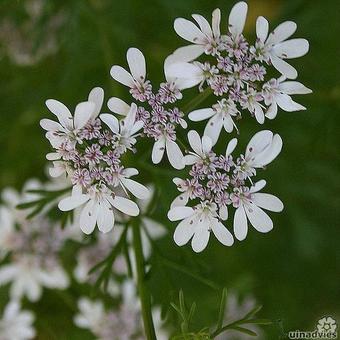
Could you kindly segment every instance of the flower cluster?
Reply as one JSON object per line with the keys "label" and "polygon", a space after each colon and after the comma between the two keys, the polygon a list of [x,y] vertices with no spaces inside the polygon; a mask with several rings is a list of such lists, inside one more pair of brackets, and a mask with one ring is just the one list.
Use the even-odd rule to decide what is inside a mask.
{"label": "flower cluster", "polygon": [[[112,77],[117,81],[129,87],[132,97],[139,102],[137,113],[138,119],[144,123],[143,131],[144,135],[155,140],[152,152],[152,160],[154,164],[160,163],[166,151],[169,161],[174,168],[181,169],[185,166],[181,162],[183,155],[179,147],[176,142],[176,128],[179,126],[186,129],[187,123],[183,118],[184,114],[179,108],[172,105],[178,100],[182,98],[181,90],[189,86],[188,82],[184,82],[176,81],[167,75],[167,69],[169,65],[166,62],[165,67],[166,82],[160,84],[158,91],[154,91],[150,81],[146,79],[146,66],[145,59],[141,51],[135,48],[130,48],[127,52],[127,57],[130,73],[120,66],[114,65],[110,72]],[[130,106],[118,98],[113,97],[109,100],[108,105],[109,109],[116,113],[125,115]]]}
{"label": "flower cluster", "polygon": [[[172,61],[167,73],[178,81],[199,84],[199,89],[203,90],[205,83],[211,89],[217,98],[217,102],[210,108],[195,110],[189,114],[189,118],[193,121],[209,120],[206,126],[205,135],[209,136],[215,144],[223,127],[229,133],[236,129],[235,119],[241,118],[243,110],[248,111],[260,124],[264,123],[265,117],[271,119],[275,118],[279,107],[288,112],[306,109],[303,106],[293,101],[290,95],[311,93],[311,91],[299,82],[285,80],[297,78],[297,70],[284,60],[300,57],[307,53],[309,48],[308,40],[302,39],[287,39],[295,32],[297,27],[294,22],[288,21],[281,24],[269,35],[269,23],[262,15],[256,21],[256,32],[257,38],[255,44],[251,45],[243,35],[248,6],[245,2],[239,2],[232,9],[229,16],[227,34],[221,34],[220,29],[221,14],[219,8],[212,13],[212,25],[202,16],[194,14],[193,18],[197,24],[182,18],[176,19],[174,25],[175,30],[180,37],[192,43],[192,45],[181,47],[167,58]],[[282,75],[278,78],[269,78],[268,66],[272,66]],[[195,60],[203,54],[210,57],[200,61]]]}
{"label": "flower cluster", "polygon": [[131,216],[139,215],[139,208],[129,197],[129,193],[138,198],[145,199],[150,195],[146,187],[129,178],[138,174],[138,170],[133,168],[125,168],[122,163],[122,156],[128,151],[135,151],[134,147],[139,130],[143,128],[143,122],[136,119],[137,107],[133,104],[125,118],[119,122],[113,115],[103,114],[98,118],[102,105],[104,96],[102,88],[95,88],[90,92],[88,100],[77,105],[73,116],[65,105],[55,100],[47,100],[46,104],[50,111],[57,116],[59,123],[49,119],[41,119],[41,126],[47,131],[46,136],[55,151],[47,155],[47,159],[52,160],[54,165],[50,172],[51,176],[57,177],[66,173],[70,178],[73,186],[72,195],[60,201],[59,208],[64,211],[72,210],[79,206],[85,205],[80,215],[80,226],[83,232],[88,234],[92,232],[97,224],[100,231],[108,232],[114,227],[114,217],[113,208]]}
{"label": "flower cluster", "polygon": [[[185,245],[192,237],[192,247],[194,251],[201,252],[207,245],[211,231],[222,244],[230,247],[233,243],[233,236],[221,222],[228,219],[228,206],[233,206],[236,210],[234,216],[234,234],[238,240],[245,240],[248,229],[247,218],[255,229],[264,233],[269,231],[274,227],[270,218],[262,209],[280,212],[283,208],[283,204],[279,199],[272,195],[258,192],[267,184],[263,179],[254,183],[254,177],[257,173],[257,169],[263,168],[277,157],[282,147],[281,137],[267,130],[260,131],[252,137],[244,154],[233,158],[232,154],[237,144],[237,140],[233,139],[228,143],[225,155],[218,155],[212,151],[212,140],[207,136],[200,137],[198,133],[192,130],[188,134],[188,140],[193,151],[184,157],[184,163],[191,166],[189,173],[190,178],[184,179],[175,178],[174,182],[181,193],[173,202],[168,216],[171,221],[183,220],[177,227],[173,237],[177,245]],[[195,206],[186,206],[189,202]]]}

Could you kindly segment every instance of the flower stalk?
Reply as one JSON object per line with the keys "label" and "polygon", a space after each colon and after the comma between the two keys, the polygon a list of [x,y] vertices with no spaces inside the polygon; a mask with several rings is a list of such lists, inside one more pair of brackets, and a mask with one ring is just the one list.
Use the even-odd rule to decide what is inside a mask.
{"label": "flower stalk", "polygon": [[153,321],[151,309],[151,300],[150,295],[145,283],[145,262],[143,253],[141,237],[140,230],[140,226],[139,219],[135,218],[132,222],[133,238],[133,245],[135,257],[136,269],[136,278],[138,291],[141,304],[142,315],[145,333],[147,340],[156,340],[156,336]]}

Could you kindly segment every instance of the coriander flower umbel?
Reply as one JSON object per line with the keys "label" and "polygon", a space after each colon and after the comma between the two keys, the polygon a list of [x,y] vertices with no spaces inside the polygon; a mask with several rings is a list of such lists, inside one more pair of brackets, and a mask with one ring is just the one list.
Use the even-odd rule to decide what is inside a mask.
{"label": "coriander flower umbel", "polygon": [[[312,92],[300,83],[288,82],[284,85],[284,79],[296,78],[297,74],[294,68],[282,59],[301,57],[308,52],[308,42],[304,39],[296,39],[286,40],[296,31],[296,24],[292,22],[286,22],[280,25],[268,36],[268,23],[262,16],[257,19],[257,39],[254,45],[248,42],[243,34],[247,13],[248,5],[244,2],[239,2],[231,10],[228,21],[228,32],[222,35],[219,28],[220,20],[220,12],[217,8],[213,13],[213,23],[212,28],[207,20],[198,15],[192,15],[197,24],[182,18],[175,19],[174,29],[181,37],[194,44],[177,49],[168,59],[172,61],[167,68],[167,75],[177,82],[185,82],[189,86],[199,85],[199,90],[203,91],[205,87],[209,88],[217,98],[215,104],[210,108],[199,108],[189,114],[189,119],[193,121],[209,120],[206,126],[205,135],[209,136],[215,144],[223,127],[229,133],[236,129],[235,118],[242,118],[247,111],[259,124],[263,124],[266,117],[272,119],[276,116],[277,106],[286,111],[295,111],[304,109],[303,105],[298,105],[290,99],[289,94],[306,94]],[[269,69],[273,65],[280,73],[279,79],[267,77]]]}
{"label": "coriander flower umbel", "polygon": [[[184,114],[179,108],[173,105],[178,100],[182,98],[181,90],[196,85],[197,81],[177,80],[173,78],[167,73],[170,66],[178,60],[175,58],[166,59],[164,67],[167,82],[161,83],[158,90],[154,91],[150,81],[146,79],[146,66],[145,59],[141,51],[135,48],[130,48],[127,52],[127,60],[129,67],[130,73],[120,66],[115,65],[111,68],[110,75],[117,81],[129,87],[132,97],[139,102],[137,112],[137,119],[143,122],[143,131],[144,135],[154,140],[154,144],[152,152],[152,162],[155,164],[161,163],[165,152],[171,165],[177,169],[182,169],[184,166],[181,161],[184,156],[176,141],[177,137],[176,131],[177,127],[186,128],[187,124],[183,118]],[[130,106],[117,98],[111,98],[108,103],[109,110],[119,114],[125,115]]]}
{"label": "coriander flower umbel", "polygon": [[233,139],[228,143],[225,154],[217,155],[212,149],[212,142],[209,136],[200,137],[196,131],[189,131],[188,136],[189,143],[193,151],[184,157],[184,163],[191,166],[189,177],[185,179],[175,178],[174,181],[181,194],[175,198],[168,213],[168,218],[172,221],[182,220],[177,227],[174,236],[175,244],[182,246],[192,239],[192,249],[197,252],[204,250],[209,240],[211,231],[221,243],[228,246],[233,245],[233,238],[231,234],[221,221],[228,220],[229,214],[228,208],[232,206],[236,209],[234,220],[234,232],[237,239],[243,240],[247,232],[247,222],[243,220],[246,215],[255,229],[261,232],[267,232],[272,229],[272,222],[268,216],[261,208],[273,211],[280,211],[284,208],[282,202],[273,195],[258,193],[263,186],[261,181],[254,185],[253,181],[258,169],[262,169],[276,158],[282,149],[282,141],[280,136],[267,130],[263,130],[254,135],[247,146],[245,154],[234,158],[232,154],[237,144],[237,139]]}
{"label": "coriander flower umbel", "polygon": [[124,168],[121,159],[124,154],[129,151],[135,152],[135,146],[138,131],[142,128],[144,123],[136,118],[136,106],[132,105],[123,120],[119,121],[111,115],[104,114],[99,117],[104,97],[103,89],[95,88],[90,92],[88,101],[78,105],[74,117],[64,105],[56,101],[47,101],[47,105],[58,118],[59,123],[46,119],[41,120],[41,126],[48,131],[46,135],[54,149],[53,153],[48,154],[47,158],[54,161],[54,167],[50,172],[52,176],[57,177],[65,173],[70,179],[73,187],[71,196],[63,199],[59,202],[59,208],[63,211],[69,211],[81,206],[80,221],[80,227],[85,234],[92,233],[97,223],[100,232],[108,232],[114,227],[114,208],[131,216],[136,216],[140,213],[137,204],[130,199],[130,194],[142,199],[148,198],[148,189],[130,178],[138,174],[138,170],[133,168]]}

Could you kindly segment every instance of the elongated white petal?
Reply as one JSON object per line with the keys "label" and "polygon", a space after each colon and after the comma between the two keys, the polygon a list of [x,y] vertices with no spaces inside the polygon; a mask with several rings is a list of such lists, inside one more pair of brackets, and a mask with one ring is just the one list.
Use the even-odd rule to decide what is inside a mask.
{"label": "elongated white petal", "polygon": [[256,156],[253,162],[253,166],[256,167],[263,167],[270,163],[278,156],[282,149],[283,141],[282,143],[282,139],[277,133],[273,138],[271,143],[269,147],[264,150]]}
{"label": "elongated white petal", "polygon": [[130,216],[138,216],[139,212],[139,210],[138,205],[134,202],[126,198],[117,196],[112,200],[112,205],[118,210]]}
{"label": "elongated white petal", "polygon": [[202,150],[204,154],[206,154],[210,152],[212,148],[212,141],[210,137],[205,135],[202,138]]}
{"label": "elongated white petal", "polygon": [[118,119],[114,116],[110,114],[102,114],[101,113],[100,118],[110,129],[110,130],[116,134],[120,133],[119,132],[119,123]]}
{"label": "elongated white petal", "polygon": [[255,193],[253,196],[252,200],[254,204],[261,208],[271,211],[276,212],[280,212],[283,210],[284,206],[281,200],[275,196],[270,194],[264,193]]}
{"label": "elongated white petal", "polygon": [[13,265],[9,264],[7,265],[2,265],[0,269],[0,286],[3,285],[4,285],[11,281],[16,276],[19,268]]}
{"label": "elongated white petal", "polygon": [[188,202],[189,197],[187,193],[182,193],[176,197],[172,202],[170,206],[171,209],[177,206],[185,206]]}
{"label": "elongated white petal", "polygon": [[77,105],[75,111],[74,121],[74,125],[75,129],[80,129],[85,126],[95,111],[96,104],[93,102],[82,102]]}
{"label": "elongated white petal", "polygon": [[75,196],[71,196],[63,199],[59,202],[58,206],[61,211],[69,211],[74,209],[83,204],[89,200],[89,196],[84,194],[82,194]]}
{"label": "elongated white petal", "polygon": [[307,40],[299,38],[300,39],[294,39],[288,40],[274,46],[273,50],[276,55],[281,58],[286,59],[297,58],[302,56],[308,53],[309,48],[309,44]]}
{"label": "elongated white petal", "polygon": [[145,59],[143,54],[139,49],[135,48],[129,48],[127,52],[127,59],[130,70],[133,77],[135,79],[138,81],[144,81],[146,76],[146,68]]}
{"label": "elongated white petal", "polygon": [[114,223],[114,218],[113,209],[110,204],[106,201],[102,201],[98,206],[98,213],[97,220],[98,228],[101,232],[106,233],[113,229]]}
{"label": "elongated white petal", "polygon": [[64,131],[64,129],[59,123],[49,119],[43,119],[41,120],[40,121],[40,125],[44,130],[51,131]]}
{"label": "elongated white petal", "polygon": [[90,200],[85,206],[82,210],[80,216],[80,227],[82,231],[86,234],[91,234],[95,228],[98,214],[98,207],[96,203],[92,200]]}
{"label": "elongated white petal", "polygon": [[116,65],[115,65],[111,67],[110,73],[111,77],[122,84],[131,88],[132,87],[134,87],[134,81],[130,73],[120,66]]}
{"label": "elongated white petal", "polygon": [[212,143],[214,146],[217,142],[223,126],[222,116],[219,114],[215,114],[215,115],[211,117],[207,123],[205,128],[204,133],[207,137],[208,135],[212,141]]}
{"label": "elongated white petal", "polygon": [[210,235],[210,233],[208,229],[208,226],[204,223],[208,223],[205,221],[203,221],[196,226],[194,235],[191,242],[192,248],[196,253],[203,251],[206,247],[208,243]]}
{"label": "elongated white petal", "polygon": [[261,180],[257,182],[250,188],[250,193],[254,193],[259,191],[265,187],[266,183],[266,181],[265,180]]}
{"label": "elongated white petal", "polygon": [[197,131],[193,130],[190,130],[188,133],[188,140],[191,147],[196,154],[201,155],[202,155],[202,146],[201,139]]}
{"label": "elongated white petal", "polygon": [[155,165],[156,164],[160,163],[163,157],[165,150],[165,138],[162,138],[160,139],[154,143],[152,151],[152,161]]}
{"label": "elongated white petal", "polygon": [[46,101],[46,105],[50,111],[54,114],[55,114],[59,121],[62,126],[65,127],[70,130],[73,128],[73,118],[68,108],[62,103],[58,101],[53,99],[50,99]]}
{"label": "elongated white petal", "polygon": [[261,209],[254,204],[250,203],[245,208],[246,214],[250,222],[255,229],[260,232],[265,233],[270,231],[273,227],[273,223],[269,216]]}
{"label": "elongated white petal", "polygon": [[215,38],[219,38],[220,36],[220,30],[221,12],[218,8],[214,10],[212,14],[212,28],[213,34]]}
{"label": "elongated white petal", "polygon": [[139,174],[139,171],[135,168],[125,168],[123,171],[124,176],[127,177],[131,177]]}
{"label": "elongated white petal", "polygon": [[255,104],[255,117],[258,123],[263,124],[265,119],[264,113],[262,107],[261,108],[260,104]]}
{"label": "elongated white petal", "polygon": [[62,157],[61,156],[59,153],[55,152],[50,152],[52,153],[48,153],[46,156],[46,159],[52,161],[58,160]]}
{"label": "elongated white petal", "polygon": [[273,54],[270,57],[272,64],[279,72],[287,78],[290,79],[296,79],[297,75],[297,73],[296,69],[285,61]]}
{"label": "elongated white petal", "polygon": [[124,120],[124,125],[122,130],[127,131],[131,131],[134,125],[136,120],[137,106],[135,103],[132,103],[130,109],[130,110]]}
{"label": "elongated white petal", "polygon": [[232,9],[231,10],[228,21],[228,26],[229,30],[233,37],[235,37],[241,34],[242,34],[245,24],[247,14],[248,6],[246,2],[241,1],[241,2],[236,3]]}
{"label": "elongated white petal", "polygon": [[183,169],[185,165],[184,166],[183,159],[183,154],[177,143],[171,140],[167,139],[166,142],[166,150],[168,159],[171,165],[176,169]]}
{"label": "elongated white petal", "polygon": [[257,18],[256,23],[256,34],[258,39],[264,43],[268,36],[269,27],[269,24],[267,20],[262,16],[261,16]]}
{"label": "elongated white petal", "polygon": [[223,126],[226,131],[226,132],[231,133],[233,130],[234,126],[233,121],[230,115],[226,117],[224,117],[223,122]]}
{"label": "elongated white petal", "polygon": [[273,32],[271,32],[266,43],[269,44],[276,44],[281,42],[285,40],[295,33],[297,26],[295,22],[289,21],[287,21],[282,23],[275,28]]}
{"label": "elongated white petal", "polygon": [[196,44],[200,44],[204,43],[205,37],[204,35],[197,26],[190,21],[186,19],[182,18],[177,18],[174,22],[174,28],[177,34],[184,39],[188,41]]}
{"label": "elongated white petal", "polygon": [[219,211],[219,215],[221,219],[222,220],[224,221],[228,219],[228,209],[226,205],[224,205],[220,207]]}
{"label": "elongated white petal", "polygon": [[183,163],[186,165],[192,165],[199,161],[201,158],[195,155],[190,154],[183,156]]}
{"label": "elongated white petal", "polygon": [[203,73],[202,69],[195,65],[190,63],[184,62],[177,62],[169,65],[167,69],[168,76],[173,77],[171,78],[188,79],[193,79],[200,82],[203,77]]}
{"label": "elongated white petal", "polygon": [[143,200],[146,199],[147,199],[150,197],[150,193],[148,189],[143,185],[133,180],[128,178],[121,179],[123,184],[129,192],[130,192],[136,197]]}
{"label": "elongated white petal", "polygon": [[179,246],[182,246],[186,244],[192,237],[194,233],[195,229],[195,224],[193,220],[194,219],[187,218],[180,222],[176,228],[174,234],[174,239],[175,243]]}
{"label": "elongated white petal", "polygon": [[282,82],[279,86],[279,90],[286,94],[290,95],[299,94],[307,94],[312,93],[312,90],[308,88],[301,83],[296,81],[284,81],[286,82]]}
{"label": "elongated white petal", "polygon": [[233,152],[236,147],[238,142],[237,139],[238,138],[232,138],[234,139],[230,140],[227,146],[226,151],[226,157],[228,157]]}
{"label": "elongated white petal", "polygon": [[276,97],[276,102],[279,107],[285,111],[290,112],[298,111],[302,110],[306,110],[306,108],[292,100],[292,99],[289,95],[285,94],[281,93],[283,94],[278,94]]}
{"label": "elongated white petal", "polygon": [[274,119],[276,117],[278,110],[277,104],[275,102],[271,104],[268,109],[265,115],[268,119]]}
{"label": "elongated white petal", "polygon": [[215,236],[223,245],[230,246],[234,243],[234,240],[232,235],[226,227],[220,222],[216,221],[216,223],[213,223],[212,226],[212,230]]}
{"label": "elongated white petal", "polygon": [[179,206],[181,207],[175,207],[169,210],[168,214],[167,215],[170,221],[176,221],[188,218],[194,214],[194,212],[193,208],[184,206]]}
{"label": "elongated white petal", "polygon": [[113,98],[110,98],[107,104],[109,109],[109,110],[115,113],[126,116],[130,110],[130,106],[122,100],[121,99],[116,97],[111,97]]}
{"label": "elongated white petal", "polygon": [[207,119],[211,117],[215,114],[215,111],[211,108],[206,108],[204,109],[200,109],[190,112],[188,116],[191,121],[201,121]]}
{"label": "elongated white petal", "polygon": [[244,240],[246,238],[248,230],[247,218],[243,207],[244,206],[240,206],[240,207],[236,209],[234,217],[234,225],[233,225],[235,237],[240,241]]}
{"label": "elongated white petal", "polygon": [[211,27],[208,21],[202,16],[197,14],[193,14],[192,16],[193,18],[199,26],[201,31],[206,35],[210,37],[214,36],[213,35]]}
{"label": "elongated white petal", "polygon": [[272,131],[266,130],[262,130],[254,135],[249,142],[247,146],[245,155],[247,159],[249,159],[263,151],[265,148],[269,147],[272,141],[273,135]]}
{"label": "elongated white petal", "polygon": [[49,173],[51,177],[56,178],[64,174],[65,172],[66,171],[64,162],[60,162],[57,161],[53,162],[53,167],[49,168]]}
{"label": "elongated white petal", "polygon": [[135,122],[131,128],[130,133],[130,135],[133,135],[137,133],[137,132],[143,128],[144,124],[144,122],[140,120],[136,122]]}
{"label": "elongated white petal", "polygon": [[166,75],[167,73],[167,67],[172,64],[180,62],[190,62],[196,59],[201,55],[203,54],[205,49],[204,46],[200,45],[189,45],[178,48],[171,55],[167,57],[164,63],[165,73]]}
{"label": "elongated white petal", "polygon": [[95,108],[91,117],[91,119],[92,119],[96,118],[99,114],[101,110],[103,104],[104,98],[104,91],[103,89],[99,87],[94,87],[90,92],[88,97],[88,101],[95,103]]}

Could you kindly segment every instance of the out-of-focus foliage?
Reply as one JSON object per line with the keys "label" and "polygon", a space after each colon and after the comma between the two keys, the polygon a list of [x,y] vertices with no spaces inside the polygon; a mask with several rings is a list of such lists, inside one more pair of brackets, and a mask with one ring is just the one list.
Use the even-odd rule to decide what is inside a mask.
{"label": "out-of-focus foliage", "polygon": [[[253,34],[255,18],[261,14],[268,17],[273,26],[284,20],[292,20],[298,23],[297,36],[308,38],[311,46],[309,54],[294,63],[299,71],[299,80],[315,92],[300,99],[309,110],[296,113],[280,112],[275,121],[266,121],[265,126],[280,134],[285,142],[283,152],[267,174],[268,189],[278,195],[285,204],[284,212],[274,217],[274,230],[267,235],[251,232],[246,240],[227,249],[214,240],[202,254],[193,254],[190,247],[178,248],[171,239],[175,225],[166,220],[166,213],[176,191],[171,179],[178,174],[165,164],[151,168],[148,152],[139,145],[139,157],[131,159],[132,164],[136,161],[146,182],[153,180],[160,198],[153,216],[169,228],[168,236],[155,243],[154,253],[150,260],[149,284],[155,303],[163,305],[163,311],[170,311],[168,315],[169,324],[176,325],[177,314],[170,307],[171,302],[177,301],[178,291],[182,289],[188,302],[196,302],[199,313],[195,313],[192,322],[196,331],[215,325],[219,307],[220,290],[225,287],[237,290],[242,296],[251,292],[264,307],[261,313],[275,322],[263,331],[268,339],[278,338],[283,329],[313,329],[316,321],[324,315],[339,316],[339,288],[336,259],[339,232],[340,148],[339,134],[340,118],[340,77],[338,40],[340,31],[340,2],[333,0],[324,1],[294,0],[251,0],[246,34]],[[1,145],[0,172],[0,189],[10,185],[20,188],[28,177],[44,178],[46,163],[45,156],[49,148],[38,121],[48,114],[43,102],[48,98],[58,99],[71,107],[85,98],[92,87],[101,86],[105,89],[106,97],[117,96],[128,101],[127,91],[109,78],[109,69],[112,64],[125,65],[125,52],[131,45],[140,48],[146,56],[149,78],[162,81],[164,58],[183,42],[176,35],[172,27],[174,18],[181,16],[186,17],[195,12],[208,17],[215,7],[220,7],[225,16],[235,1],[178,0],[124,1],[97,0],[41,1],[40,16],[28,27],[26,23],[30,18],[26,7],[34,1],[2,0],[0,6],[0,77],[2,84],[0,88],[0,141]],[[76,330],[70,321],[74,311],[68,297],[53,296],[53,292],[45,292],[43,302],[35,307],[39,339],[85,339],[85,332]],[[19,65],[8,50],[8,21],[23,31],[12,35],[30,51],[33,59],[31,65]],[[259,127],[254,120],[245,119],[240,122],[241,134],[240,142],[244,144]],[[1,308],[8,291],[0,289]],[[195,89],[185,92],[188,99],[196,95]],[[57,17],[57,25],[50,24]],[[50,49],[51,38],[55,46]],[[204,122],[200,127],[203,132]]]}

